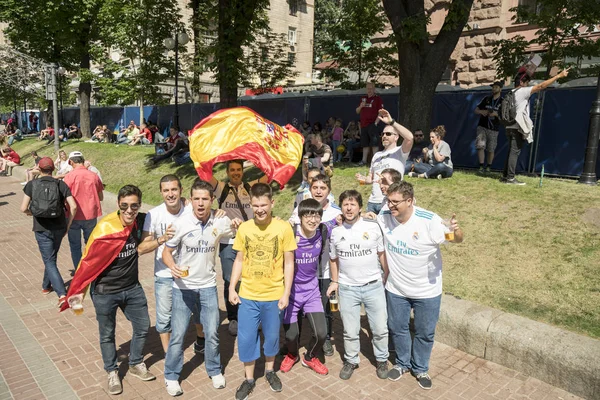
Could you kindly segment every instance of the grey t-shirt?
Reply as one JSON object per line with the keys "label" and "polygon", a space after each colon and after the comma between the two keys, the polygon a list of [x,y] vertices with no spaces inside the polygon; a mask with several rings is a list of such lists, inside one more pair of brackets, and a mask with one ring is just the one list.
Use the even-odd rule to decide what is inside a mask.
{"label": "grey t-shirt", "polygon": [[[451,159],[451,150],[449,145],[446,141],[441,140],[438,146],[438,152],[445,157],[443,163],[447,165],[448,167],[453,168],[453,165]],[[428,153],[429,164],[433,165],[441,163],[435,159],[433,152],[433,145],[430,145]]]}

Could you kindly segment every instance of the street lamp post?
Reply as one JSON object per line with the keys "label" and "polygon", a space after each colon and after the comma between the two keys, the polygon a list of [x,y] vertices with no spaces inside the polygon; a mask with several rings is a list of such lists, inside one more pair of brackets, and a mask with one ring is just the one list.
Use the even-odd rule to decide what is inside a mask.
{"label": "street lamp post", "polygon": [[60,107],[60,126],[61,128],[64,124],[63,100],[62,89],[62,84],[63,78],[66,73],[66,69],[62,66],[57,69],[58,79],[59,99]]}
{"label": "street lamp post", "polygon": [[173,118],[173,126],[179,128],[179,121],[178,98],[178,82],[179,68],[178,51],[179,45],[184,45],[188,43],[189,39],[188,35],[184,32],[180,32],[175,35],[174,38],[168,38],[164,40],[164,44],[167,49],[175,51],[175,95],[174,93],[175,108]]}
{"label": "street lamp post", "polygon": [[590,110],[590,119],[587,145],[585,155],[583,172],[580,177],[578,183],[593,185],[597,185],[596,164],[598,153],[598,144],[600,137],[600,75],[598,78],[596,98],[592,103],[592,107]]}

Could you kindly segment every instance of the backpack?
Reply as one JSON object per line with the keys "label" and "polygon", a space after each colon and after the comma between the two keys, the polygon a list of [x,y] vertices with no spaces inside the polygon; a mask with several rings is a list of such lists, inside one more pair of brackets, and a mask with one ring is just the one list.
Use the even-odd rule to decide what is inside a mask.
{"label": "backpack", "polygon": [[[218,200],[218,207],[220,208],[227,197],[229,193],[233,188],[227,184],[225,184],[225,186]],[[250,194],[250,186],[247,182],[243,182],[243,186],[248,194]],[[239,206],[243,216],[247,215],[246,214],[241,205],[242,204],[238,204],[238,208]],[[244,220],[247,220],[247,217],[245,217]]]}
{"label": "backpack", "polygon": [[59,187],[60,181],[53,179],[37,179],[32,182],[32,194],[29,209],[34,217],[41,218],[57,218],[64,215],[64,201],[62,198]]}
{"label": "backpack", "polygon": [[516,123],[516,102],[515,93],[519,88],[512,90],[504,96],[501,104],[499,116],[499,120],[502,125],[507,126],[512,125]]}

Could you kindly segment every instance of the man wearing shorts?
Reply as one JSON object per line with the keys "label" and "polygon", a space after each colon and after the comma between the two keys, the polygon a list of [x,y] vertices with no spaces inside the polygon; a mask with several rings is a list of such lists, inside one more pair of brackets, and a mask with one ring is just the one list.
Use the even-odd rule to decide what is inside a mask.
{"label": "man wearing shorts", "polygon": [[383,103],[381,97],[375,94],[375,88],[374,83],[368,82],[366,85],[367,95],[361,97],[361,101],[359,105],[356,109],[356,113],[360,115],[361,137],[361,145],[363,149],[363,158],[359,165],[367,165],[369,150],[374,154],[379,150],[380,138],[379,131],[375,123],[377,119],[379,110],[383,108]]}
{"label": "man wearing shorts", "polygon": [[313,333],[313,337],[301,361],[303,366],[310,368],[319,374],[324,375],[328,374],[328,368],[320,362],[318,356],[321,352],[327,336],[327,327],[318,278],[323,260],[323,254],[327,246],[327,242],[330,232],[336,225],[336,219],[322,225],[323,208],[317,200],[308,198],[300,203],[298,213],[301,223],[295,226],[298,248],[295,252],[295,264],[296,268],[290,298],[290,304],[286,309],[283,320],[288,352],[281,364],[280,370],[285,373],[290,371],[294,364],[300,360],[298,352],[300,331],[298,318],[300,311],[309,320]]}
{"label": "man wearing shorts", "polygon": [[[274,203],[271,187],[264,183],[256,183],[250,190],[251,204],[254,217],[240,225],[233,246],[237,253],[233,266],[229,290],[229,303],[239,305],[238,320],[238,351],[240,360],[244,363],[245,379],[236,392],[236,400],[245,400],[255,387],[254,371],[256,359],[260,358],[260,344],[259,325],[261,325],[264,338],[265,372],[266,379],[272,391],[278,392],[282,391],[282,384],[274,369],[274,360],[279,351],[279,334],[281,323],[280,315],[288,305],[294,274],[294,251],[297,247],[291,226],[285,221],[273,219],[271,212]],[[238,295],[236,286],[241,277],[242,279]]]}
{"label": "man wearing shorts", "polygon": [[[497,143],[499,124],[498,112],[502,102],[501,91],[504,84],[500,81],[496,81],[491,85],[492,89],[492,95],[484,98],[478,105],[475,110],[475,114],[481,115],[479,121],[477,128],[476,144],[475,146],[477,150],[479,163],[479,173],[489,172],[492,164]],[[487,166],[484,170],[485,157],[487,152]]]}

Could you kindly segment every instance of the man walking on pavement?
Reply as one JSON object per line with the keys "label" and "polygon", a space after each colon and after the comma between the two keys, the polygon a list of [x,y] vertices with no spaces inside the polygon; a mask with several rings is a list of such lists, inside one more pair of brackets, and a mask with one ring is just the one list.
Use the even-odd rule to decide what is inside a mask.
{"label": "man walking on pavement", "polygon": [[[57,257],[63,238],[71,226],[74,216],[77,212],[77,205],[67,185],[63,182],[52,177],[52,173],[54,169],[54,163],[50,157],[43,157],[39,162],[40,177],[27,183],[23,189],[24,195],[21,207],[22,212],[33,217],[33,229],[42,259],[45,267],[41,293],[46,294],[55,291],[59,298],[58,304],[59,308],[65,301],[66,288],[57,266]],[[65,200],[71,211],[68,219],[65,218]]]}
{"label": "man walking on pavement", "polygon": [[73,169],[70,173],[65,176],[63,180],[69,187],[77,205],[77,210],[72,223],[68,232],[68,237],[74,269],[78,267],[82,254],[81,235],[83,231],[84,244],[86,244],[91,233],[95,227],[97,222],[97,218],[102,216],[101,201],[103,201],[103,185],[98,175],[93,172],[88,170],[84,165],[85,161],[82,153],[78,151],[74,151],[69,154],[69,162]]}

